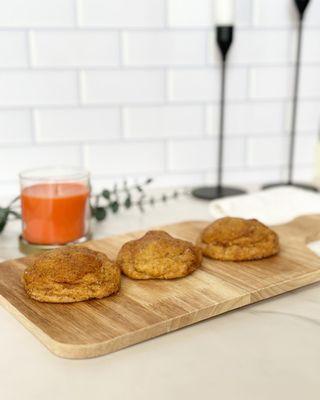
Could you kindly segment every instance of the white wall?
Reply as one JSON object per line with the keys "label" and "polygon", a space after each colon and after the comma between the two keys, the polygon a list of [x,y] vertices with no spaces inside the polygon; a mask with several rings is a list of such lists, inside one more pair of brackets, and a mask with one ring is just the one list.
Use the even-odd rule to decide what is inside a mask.
{"label": "white wall", "polygon": [[[214,179],[217,137],[219,84],[219,57],[212,35],[212,0],[0,0],[0,192],[14,188],[18,171],[33,166],[53,164],[83,165],[91,170],[97,184],[125,176],[154,176],[159,185],[197,183]],[[294,57],[296,17],[291,0],[238,0],[235,39],[230,55],[227,87],[228,101],[226,128],[226,181],[237,183],[264,182],[285,176],[286,150],[290,113],[290,96],[292,88],[292,65]],[[314,145],[318,129],[320,97],[320,0],[312,0],[306,15],[301,88],[301,105],[298,117],[297,177],[304,179],[312,179],[314,156]]]}

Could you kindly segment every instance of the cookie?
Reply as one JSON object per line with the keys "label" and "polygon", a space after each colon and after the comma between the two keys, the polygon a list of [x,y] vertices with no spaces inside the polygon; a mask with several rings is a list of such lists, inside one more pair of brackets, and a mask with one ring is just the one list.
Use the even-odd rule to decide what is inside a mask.
{"label": "cookie", "polygon": [[228,217],[224,217],[214,222],[205,228],[201,234],[198,243],[204,255],[213,259],[231,261],[257,260],[277,254],[280,249],[278,236],[274,231],[255,219],[247,219]]}
{"label": "cookie", "polygon": [[102,298],[117,292],[120,288],[120,269],[115,263],[111,262],[105,254],[80,246],[67,246],[60,248],[48,251],[38,256],[30,266],[25,270],[23,278],[25,289],[28,295],[35,300],[42,302],[65,303],[82,301],[94,298]]}
{"label": "cookie", "polygon": [[201,250],[189,242],[175,238],[163,231],[148,231],[142,238],[125,243],[122,247],[117,258],[117,263],[124,274],[133,279],[167,279],[180,278],[188,275],[200,267],[202,259]]}

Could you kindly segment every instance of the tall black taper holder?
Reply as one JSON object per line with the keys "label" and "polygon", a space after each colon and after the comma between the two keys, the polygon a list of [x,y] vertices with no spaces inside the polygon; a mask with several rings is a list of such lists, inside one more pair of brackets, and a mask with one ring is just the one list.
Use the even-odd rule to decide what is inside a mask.
{"label": "tall black taper holder", "polygon": [[221,54],[222,59],[221,80],[220,110],[219,134],[218,151],[217,180],[217,186],[208,186],[196,188],[191,192],[195,197],[209,200],[244,193],[244,191],[236,188],[223,186],[222,184],[223,170],[224,142],[224,120],[225,98],[225,83],[226,61],[228,51],[232,43],[233,35],[233,26],[216,26],[216,38]]}
{"label": "tall black taper holder", "polygon": [[305,184],[299,183],[294,183],[293,179],[294,159],[295,153],[296,125],[297,117],[299,85],[300,70],[301,54],[302,40],[303,24],[304,12],[310,1],[311,0],[293,0],[297,8],[298,12],[299,19],[298,24],[298,35],[296,56],[295,67],[294,88],[293,93],[292,114],[290,136],[289,148],[288,169],[288,177],[286,182],[282,182],[269,184],[263,186],[263,190],[264,189],[280,186],[293,186],[313,191],[317,191],[318,189],[312,185]]}

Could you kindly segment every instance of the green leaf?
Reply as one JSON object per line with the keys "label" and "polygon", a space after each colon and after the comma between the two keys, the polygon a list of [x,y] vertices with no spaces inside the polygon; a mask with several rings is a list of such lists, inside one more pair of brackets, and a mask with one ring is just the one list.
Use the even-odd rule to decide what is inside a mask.
{"label": "green leaf", "polygon": [[147,185],[153,182],[153,178],[147,178],[145,182],[146,186]]}
{"label": "green leaf", "polygon": [[125,200],[124,204],[125,208],[129,209],[130,207],[131,209],[132,203],[131,197],[129,194],[128,196]]}
{"label": "green leaf", "polygon": [[114,201],[110,203],[109,206],[112,211],[114,214],[118,212],[119,208],[119,204],[118,201]]}
{"label": "green leaf", "polygon": [[102,191],[102,196],[106,199],[108,200],[110,197],[110,191],[106,189]]}
{"label": "green leaf", "polygon": [[106,218],[107,214],[107,212],[105,208],[103,207],[95,207],[97,208],[93,208],[93,214],[94,218],[98,221],[102,221]]}
{"label": "green leaf", "polygon": [[9,208],[0,208],[0,234],[3,231],[7,223],[9,214]]}

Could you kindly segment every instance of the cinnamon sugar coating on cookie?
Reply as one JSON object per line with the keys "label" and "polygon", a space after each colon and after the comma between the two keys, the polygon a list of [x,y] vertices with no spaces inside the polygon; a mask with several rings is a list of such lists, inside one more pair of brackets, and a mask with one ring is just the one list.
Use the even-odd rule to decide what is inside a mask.
{"label": "cinnamon sugar coating on cookie", "polygon": [[35,258],[34,262],[25,270],[23,278],[26,291],[29,296],[34,299],[43,302],[56,302],[60,303],[81,301],[93,298],[102,298],[117,292],[120,287],[120,272],[119,268],[115,263],[111,262],[105,254],[80,246],[67,246],[46,252]]}
{"label": "cinnamon sugar coating on cookie", "polygon": [[234,261],[253,260],[260,259],[274,255],[278,253],[280,249],[278,236],[274,231],[255,219],[246,219],[230,217],[224,217],[214,222],[205,228],[201,234],[198,243],[204,255],[214,259],[221,260]]}
{"label": "cinnamon sugar coating on cookie", "polygon": [[175,238],[163,231],[148,231],[142,238],[125,243],[121,249],[118,255],[117,261],[123,273],[129,277],[135,279],[170,279],[183,277],[191,273],[201,265],[202,257],[201,250],[189,242]]}

